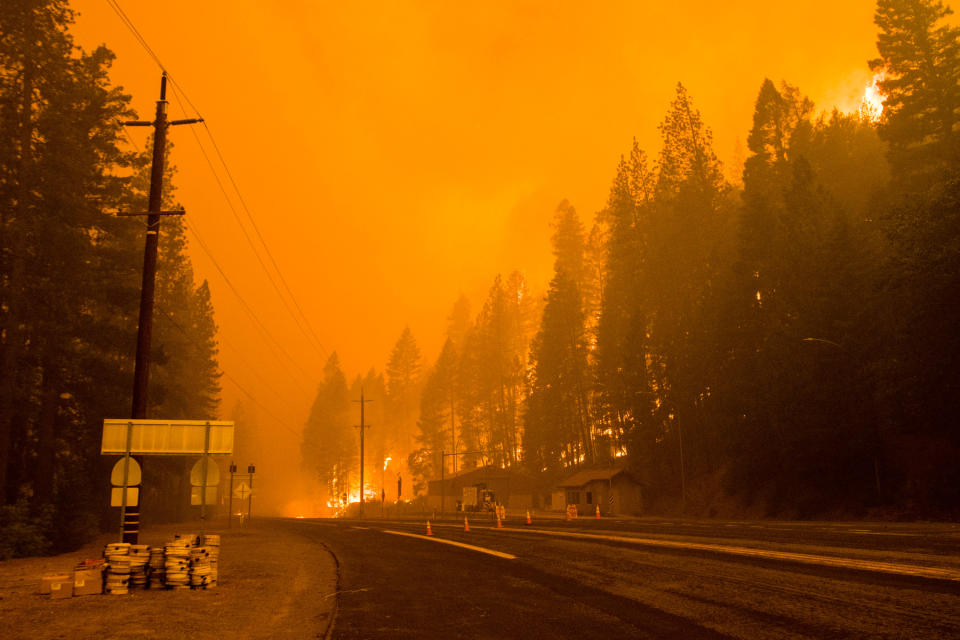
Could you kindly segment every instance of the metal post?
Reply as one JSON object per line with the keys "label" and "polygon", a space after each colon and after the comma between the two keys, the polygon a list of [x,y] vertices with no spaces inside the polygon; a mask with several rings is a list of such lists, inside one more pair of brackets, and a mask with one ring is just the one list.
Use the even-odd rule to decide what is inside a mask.
{"label": "metal post", "polygon": [[363,390],[361,387],[361,400],[360,405],[361,409],[360,416],[360,516],[364,517],[364,506],[365,502],[364,487],[364,433],[365,428],[364,421],[364,397]]}
{"label": "metal post", "polygon": [[440,513],[442,518],[444,513],[445,501],[445,452],[441,449],[441,504]]}
{"label": "metal post", "polygon": [[210,430],[211,426],[208,420],[205,425],[205,441],[201,467],[202,474],[201,489],[201,534],[205,534],[206,507],[207,476],[209,459],[208,458],[210,435]]}
{"label": "metal post", "polygon": [[228,522],[228,528],[232,528],[232,516],[233,482],[234,474],[237,468],[235,463],[231,461],[229,468],[230,475],[229,490]]}
{"label": "metal post", "polygon": [[253,486],[253,482],[255,470],[255,466],[252,463],[248,465],[248,470],[250,481],[250,493],[248,497],[248,510],[247,517],[248,523],[251,518],[252,500]]}

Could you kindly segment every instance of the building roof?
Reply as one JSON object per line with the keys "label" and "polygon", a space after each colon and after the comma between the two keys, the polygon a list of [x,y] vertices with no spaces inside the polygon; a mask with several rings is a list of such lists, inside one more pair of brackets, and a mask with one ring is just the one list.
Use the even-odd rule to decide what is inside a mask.
{"label": "building roof", "polygon": [[599,468],[583,470],[573,474],[557,484],[558,487],[581,487],[593,481],[604,480],[610,480],[626,471],[622,468],[607,468]]}
{"label": "building roof", "polygon": [[529,493],[535,491],[537,479],[521,467],[503,468],[490,465],[488,466],[459,471],[456,475],[445,475],[442,481],[438,478],[428,479],[428,495],[438,494],[445,489],[451,491],[459,491],[461,487],[477,484],[496,484],[502,488],[507,486],[511,492]]}

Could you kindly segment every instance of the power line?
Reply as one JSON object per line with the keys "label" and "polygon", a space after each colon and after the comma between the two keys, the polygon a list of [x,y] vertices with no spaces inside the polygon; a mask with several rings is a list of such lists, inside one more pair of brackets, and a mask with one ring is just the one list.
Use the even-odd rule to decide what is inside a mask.
{"label": "power line", "polygon": [[233,353],[236,358],[240,360],[242,365],[257,378],[258,383],[269,391],[280,400],[284,400],[284,395],[278,391],[266,380],[260,374],[257,367],[248,361],[243,355],[242,350],[237,347],[228,341],[221,335],[217,337],[222,345],[229,348]]}
{"label": "power line", "polygon": [[107,0],[108,5],[111,7],[121,20],[128,28],[141,45],[156,63],[162,71],[166,71],[165,67],[144,38],[116,0]]}
{"label": "power line", "polygon": [[[218,158],[243,208],[245,213],[287,294],[300,316],[299,318],[294,314],[266,266],[263,262],[256,248],[239,218],[195,131],[194,135],[209,166],[250,246],[278,294],[293,317],[299,328],[324,357],[328,355],[327,351],[296,298],[263,236],[218,145],[211,129],[205,125],[205,129]],[[116,0],[106,0],[110,6],[162,71],[167,71],[162,62]],[[185,91],[168,71],[167,75],[177,96],[181,96],[199,118],[200,113]]]}
{"label": "power line", "polygon": [[[199,148],[228,206],[257,260],[280,299],[300,330],[323,357],[327,356],[326,350],[316,337],[307,331],[299,318],[290,307],[290,304],[279,289],[273,276],[261,257],[249,234],[243,224],[225,188],[196,132],[191,130]],[[180,105],[182,111],[186,115],[186,110],[180,100],[181,92],[175,88],[174,95]],[[296,300],[291,296],[292,303],[299,309]],[[282,273],[277,269],[278,276],[283,280]]]}
{"label": "power line", "polygon": [[[269,416],[295,436],[300,437],[301,435],[289,427],[286,422],[277,416],[270,410],[256,399],[256,397],[240,384],[234,377],[222,369],[218,372],[231,382],[263,411]],[[165,319],[178,329],[183,336],[189,339],[190,337],[182,326],[175,320],[171,316],[167,315]]]}
{"label": "power line", "polygon": [[187,225],[187,228],[198,242],[200,247],[212,262],[214,266],[234,294],[241,303],[243,307],[255,324],[261,329],[264,336],[267,337],[288,360],[297,367],[307,381],[312,381],[311,377],[300,365],[283,347],[269,331],[233,284],[209,249],[206,244],[193,226]]}
{"label": "power line", "polygon": [[296,437],[302,437],[302,433],[298,433],[288,426],[286,422],[275,415],[261,403],[232,376],[225,371],[220,372],[256,405],[269,416],[284,428]]}
{"label": "power line", "polygon": [[210,128],[204,122],[204,127],[223,167],[251,224],[291,300],[306,324],[313,338],[325,353],[326,350],[299,304],[282,273],[274,257],[262,235],[223,156]]}

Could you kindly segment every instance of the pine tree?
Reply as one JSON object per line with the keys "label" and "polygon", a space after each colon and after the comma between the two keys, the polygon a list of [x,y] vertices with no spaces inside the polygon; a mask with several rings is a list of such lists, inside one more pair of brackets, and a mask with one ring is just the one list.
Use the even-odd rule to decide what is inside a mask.
{"label": "pine tree", "polygon": [[[122,303],[111,309],[123,284],[123,263],[114,259],[126,253],[109,251],[130,238],[108,213],[129,200],[129,179],[122,177],[133,162],[133,156],[120,150],[118,121],[131,116],[127,96],[109,85],[107,74],[114,55],[102,47],[88,54],[75,48],[68,30],[74,17],[64,2],[52,0],[35,2],[11,1],[0,6],[0,67],[3,71],[0,95],[0,195],[0,297],[0,502],[9,502],[30,493],[37,512],[53,504],[59,526],[50,532],[57,548],[69,548],[94,532],[100,503],[88,492],[90,468],[104,478],[98,447],[99,428],[104,415],[123,415],[128,408],[129,379],[123,375],[129,365],[127,319],[135,305]],[[11,464],[13,459],[36,459],[31,468]],[[88,481],[74,482],[85,473]]]}
{"label": "pine tree", "polygon": [[457,366],[457,357],[452,340],[448,337],[434,366],[426,377],[420,401],[420,415],[417,423],[418,429],[417,441],[420,446],[411,458],[414,462],[411,467],[415,477],[415,492],[419,493],[425,488],[427,479],[439,477],[442,462],[441,453],[445,451],[449,453],[456,451],[456,431],[453,422],[454,416]]}
{"label": "pine tree", "polygon": [[319,385],[303,435],[301,454],[304,467],[312,471],[327,490],[330,497],[335,500],[345,493],[349,494],[350,476],[356,466],[358,450],[350,417],[350,401],[345,377],[340,367],[338,356],[334,351],[324,366],[323,379]]}
{"label": "pine tree", "polygon": [[875,22],[880,29],[877,45],[881,57],[870,62],[872,70],[883,73],[880,89],[886,96],[880,130],[882,135],[890,144],[891,161],[903,187],[912,190],[923,190],[947,168],[956,168],[960,152],[956,130],[960,113],[960,28],[947,24],[946,19],[953,12],[939,0],[878,0]]}
{"label": "pine tree", "polygon": [[419,348],[409,327],[405,327],[393,348],[387,363],[386,375],[389,409],[390,428],[397,450],[397,455],[405,458],[414,448],[416,429],[416,410],[422,383],[421,376],[422,360]]}
{"label": "pine tree", "polygon": [[636,426],[647,420],[651,410],[648,371],[650,300],[644,289],[646,283],[644,273],[649,257],[648,245],[654,193],[654,177],[647,167],[647,158],[634,141],[629,160],[621,158],[605,209],[598,213],[598,223],[607,229],[604,251],[604,272],[599,314],[596,330],[596,349],[595,362],[598,415],[615,451],[622,451]]}
{"label": "pine tree", "polygon": [[582,224],[573,208],[565,201],[558,207],[554,220],[555,232],[553,238],[555,261],[555,274],[550,284],[539,330],[533,341],[531,352],[532,371],[525,418],[524,448],[529,466],[538,471],[595,462],[597,455],[587,396],[589,384],[587,361],[587,343],[584,307],[581,285],[586,276],[584,265],[585,242]]}
{"label": "pine tree", "polygon": [[723,169],[712,147],[712,135],[682,84],[678,89],[660,129],[663,141],[659,164],[654,212],[649,221],[649,256],[643,270],[644,290],[652,310],[649,328],[649,387],[653,395],[649,400],[653,418],[632,438],[632,454],[650,474],[651,468],[664,491],[680,485],[682,494],[688,477],[711,468],[712,428],[705,416],[710,415],[714,401],[713,391],[718,365],[717,304],[718,288],[730,266],[734,230],[730,190],[723,177]]}

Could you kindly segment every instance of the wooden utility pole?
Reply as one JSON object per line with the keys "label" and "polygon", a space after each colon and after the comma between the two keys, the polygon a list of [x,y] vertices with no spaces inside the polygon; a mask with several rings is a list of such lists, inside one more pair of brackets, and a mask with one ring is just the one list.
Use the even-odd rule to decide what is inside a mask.
{"label": "wooden utility pole", "polygon": [[173,126],[202,122],[201,118],[167,121],[167,109],[166,93],[167,75],[164,71],[161,78],[160,98],[157,102],[155,120],[125,122],[126,126],[152,126],[154,130],[153,148],[148,209],[146,213],[129,213],[121,215],[146,215],[147,219],[135,365],[132,407],[132,419],[146,419],[151,351],[152,327],[160,219],[162,215],[183,215],[183,211],[161,211],[165,162],[165,147],[167,128]]}
{"label": "wooden utility pole", "polygon": [[361,387],[361,397],[359,401],[353,400],[360,403],[360,425],[355,425],[355,428],[359,428],[360,432],[360,517],[364,517],[364,503],[365,499],[364,494],[364,431],[371,426],[364,424],[364,410],[365,402],[372,402],[366,399],[365,401],[363,387]]}
{"label": "wooden utility pole", "polygon": [[[152,126],[154,130],[153,148],[148,209],[146,213],[125,213],[119,215],[146,215],[147,219],[137,343],[135,363],[131,418],[136,419],[146,419],[148,399],[148,386],[151,350],[152,326],[160,219],[161,215],[182,215],[184,211],[161,211],[166,137],[167,127],[202,122],[200,118],[168,121],[166,110],[166,90],[167,76],[165,70],[161,76],[160,98],[157,102],[155,121],[135,121],[125,122],[125,126]],[[124,490],[121,509],[121,521],[126,518],[126,491]],[[133,543],[138,542],[134,533]]]}

